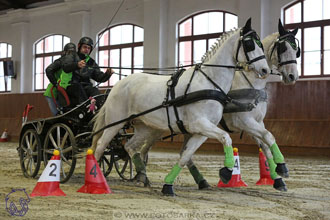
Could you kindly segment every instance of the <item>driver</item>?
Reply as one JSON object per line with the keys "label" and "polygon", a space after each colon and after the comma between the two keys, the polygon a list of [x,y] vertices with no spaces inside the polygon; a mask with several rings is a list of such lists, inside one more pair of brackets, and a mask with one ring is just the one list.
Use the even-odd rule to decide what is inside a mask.
{"label": "driver", "polygon": [[98,82],[106,82],[114,71],[112,69],[108,68],[105,73],[102,72],[97,64],[94,59],[89,56],[93,48],[93,40],[88,37],[83,37],[79,40],[78,47],[78,52],[75,54],[68,55],[64,57],[63,62],[63,68],[64,72],[68,73],[72,73],[72,78],[66,90],[73,106],[77,105],[86,100],[90,97],[100,94],[99,90],[93,86],[90,80],[92,79]]}

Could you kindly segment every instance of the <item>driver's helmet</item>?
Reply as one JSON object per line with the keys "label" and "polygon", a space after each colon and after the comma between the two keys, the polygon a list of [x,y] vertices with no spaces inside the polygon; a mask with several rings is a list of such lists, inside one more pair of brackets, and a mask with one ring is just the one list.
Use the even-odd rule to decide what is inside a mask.
{"label": "driver's helmet", "polygon": [[92,48],[90,49],[93,50],[93,40],[91,38],[87,37],[83,37],[79,40],[78,47],[78,51],[79,51],[81,46],[84,44],[88,45]]}

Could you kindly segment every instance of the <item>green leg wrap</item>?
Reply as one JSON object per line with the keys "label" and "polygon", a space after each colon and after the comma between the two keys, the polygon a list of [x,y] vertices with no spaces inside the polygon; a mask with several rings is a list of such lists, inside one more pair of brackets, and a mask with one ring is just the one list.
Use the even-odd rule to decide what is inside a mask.
{"label": "green leg wrap", "polygon": [[235,160],[234,162],[233,150],[232,146],[224,146],[225,159],[224,166],[228,168],[233,168],[234,166]]}
{"label": "green leg wrap", "polygon": [[267,159],[267,161],[269,165],[270,171],[270,175],[273,180],[277,177],[277,174],[275,170],[276,170],[276,166],[277,166],[274,161],[273,159]]}
{"label": "green leg wrap", "polygon": [[284,158],[277,144],[275,142],[270,148],[271,151],[275,162],[276,164],[280,163],[284,163]]}
{"label": "green leg wrap", "polygon": [[199,171],[195,165],[194,165],[190,167],[189,170],[194,179],[197,184],[199,184],[200,181],[204,179],[202,175]]}
{"label": "green leg wrap", "polygon": [[171,184],[171,186],[174,182],[174,181],[180,172],[182,168],[178,166],[180,165],[176,164],[172,169],[170,173],[165,177],[165,183],[167,184]]}
{"label": "green leg wrap", "polygon": [[146,171],[145,165],[141,158],[140,153],[136,153],[132,158],[132,162],[134,163],[136,170],[137,174],[138,173],[142,171],[146,172],[144,171]]}

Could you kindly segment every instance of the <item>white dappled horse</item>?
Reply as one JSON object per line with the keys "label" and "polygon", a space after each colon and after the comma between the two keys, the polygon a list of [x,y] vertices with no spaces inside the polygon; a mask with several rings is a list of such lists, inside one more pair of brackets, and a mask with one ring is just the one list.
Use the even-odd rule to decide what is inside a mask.
{"label": "white dappled horse", "polygon": [[[175,88],[176,96],[182,96],[187,88],[187,84],[191,81],[188,93],[204,90],[217,90],[222,89],[224,93],[228,92],[231,86],[234,75],[235,69],[231,68],[209,67],[203,65],[223,65],[234,66],[239,64],[254,70],[253,75],[267,75],[270,71],[257,35],[251,28],[251,19],[249,19],[243,28],[224,34],[219,40],[217,46],[204,57],[201,70],[208,75],[203,74],[198,69],[193,79],[194,68],[190,68],[183,73]],[[217,126],[222,116],[223,105],[213,100],[202,100],[178,108],[178,113],[186,130],[191,136],[181,154],[180,159],[165,179],[165,184],[162,192],[167,195],[174,195],[173,188],[173,182],[181,170],[187,163],[195,152],[207,138],[216,139],[224,145],[225,159],[223,171],[221,176],[225,181],[229,182],[234,164],[232,141],[228,134]],[[153,108],[163,102],[167,91],[167,83],[171,77],[139,73],[135,73],[120,81],[114,86],[106,101],[95,118],[94,133],[107,125]],[[125,145],[125,149],[129,154],[135,166],[137,173],[136,180],[148,183],[142,155],[148,151],[153,142],[169,129],[166,108],[162,108],[139,117],[133,121],[134,135]],[[100,134],[94,134],[92,148],[96,147],[95,154],[97,161],[101,156],[112,139],[125,124],[124,122],[104,130],[102,136],[98,142]],[[173,107],[169,107],[169,123],[174,132],[179,133],[180,129],[176,123]]]}

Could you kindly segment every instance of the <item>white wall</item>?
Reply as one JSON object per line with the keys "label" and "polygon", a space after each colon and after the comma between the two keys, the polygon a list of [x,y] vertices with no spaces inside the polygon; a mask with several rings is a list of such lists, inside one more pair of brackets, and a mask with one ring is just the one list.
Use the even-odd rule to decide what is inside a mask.
{"label": "white wall", "polygon": [[[219,9],[234,13],[239,16],[239,26],[242,26],[249,17],[252,17],[252,27],[263,37],[269,34],[277,31],[277,25],[278,19],[281,15],[281,8],[293,0],[184,0],[126,0],[118,13],[114,18],[110,26],[122,23],[132,23],[143,27],[145,32],[144,47],[144,63],[146,67],[155,67],[174,66],[176,63],[177,33],[177,23],[181,20],[190,15],[200,11]],[[12,81],[12,93],[22,93],[33,92],[34,85],[33,70],[33,53],[34,43],[46,35],[53,34],[62,34],[70,37],[72,42],[77,43],[81,36],[90,36],[96,41],[96,35],[107,26],[122,0],[65,0],[65,2],[33,9],[23,10],[24,9],[10,11],[0,16],[0,42],[6,42],[12,44],[13,48],[13,58],[17,75],[17,79]],[[95,56],[95,50],[92,54]]]}

